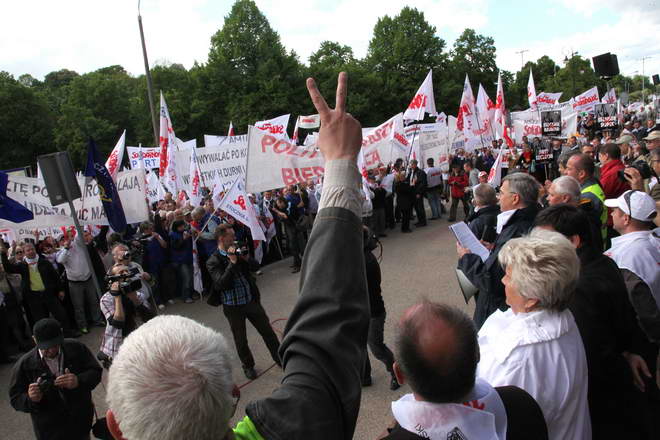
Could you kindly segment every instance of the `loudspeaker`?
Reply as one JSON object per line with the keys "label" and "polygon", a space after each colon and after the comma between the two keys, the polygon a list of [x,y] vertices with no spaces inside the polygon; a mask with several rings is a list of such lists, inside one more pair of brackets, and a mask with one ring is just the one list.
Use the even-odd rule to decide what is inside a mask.
{"label": "loudspeaker", "polygon": [[597,74],[602,77],[612,77],[619,74],[619,69],[617,56],[614,54],[606,53],[592,58],[594,69]]}
{"label": "loudspeaker", "polygon": [[660,84],[660,75],[658,74],[656,74],[652,76],[653,84],[655,86],[659,84]]}
{"label": "loudspeaker", "polygon": [[37,158],[52,207],[77,199],[81,197],[81,193],[71,161],[67,152],[58,152],[50,154],[38,156]]}

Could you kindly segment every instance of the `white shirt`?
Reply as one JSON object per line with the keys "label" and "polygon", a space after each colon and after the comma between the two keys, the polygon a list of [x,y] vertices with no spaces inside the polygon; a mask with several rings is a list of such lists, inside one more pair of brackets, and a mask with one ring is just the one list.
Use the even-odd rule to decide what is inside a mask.
{"label": "white shirt", "polygon": [[514,209],[506,211],[500,213],[497,217],[496,230],[497,234],[500,234],[510,219],[515,213],[518,209]]}
{"label": "white shirt", "polygon": [[70,249],[62,248],[57,254],[56,261],[63,265],[66,271],[67,279],[75,282],[88,280],[91,276],[91,271],[84,254],[86,251],[86,247],[81,238],[78,236],[71,242]]}
{"label": "white shirt", "polygon": [[392,194],[393,190],[394,178],[394,174],[388,174],[381,180],[380,184],[386,191],[386,195],[388,196]]}
{"label": "white shirt", "polygon": [[442,184],[442,178],[443,174],[441,169],[438,167],[430,167],[425,170],[427,177],[427,187],[430,189],[438,186]]}
{"label": "white shirt", "polygon": [[505,312],[498,310],[488,318],[479,332],[479,342],[481,358],[477,368],[477,376],[494,386],[514,385],[524,389],[536,400],[543,412],[547,425],[550,440],[589,440],[592,436],[587,395],[588,378],[586,357],[581,337],[572,314],[568,309],[560,313],[543,310],[516,314],[510,309]]}

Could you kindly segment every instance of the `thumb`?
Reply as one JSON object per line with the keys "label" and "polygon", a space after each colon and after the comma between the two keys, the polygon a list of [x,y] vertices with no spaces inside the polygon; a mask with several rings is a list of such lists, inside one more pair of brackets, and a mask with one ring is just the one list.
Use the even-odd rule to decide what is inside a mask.
{"label": "thumb", "polygon": [[650,373],[647,365],[646,362],[642,362],[641,365],[641,369],[642,371],[645,376],[650,378],[651,377],[651,373]]}
{"label": "thumb", "polygon": [[65,368],[65,374],[70,374],[70,370],[67,368]]}

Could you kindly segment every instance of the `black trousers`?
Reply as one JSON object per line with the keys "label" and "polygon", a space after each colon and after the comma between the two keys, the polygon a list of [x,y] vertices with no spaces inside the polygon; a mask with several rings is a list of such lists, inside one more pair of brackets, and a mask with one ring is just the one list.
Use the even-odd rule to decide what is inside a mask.
{"label": "black trousers", "polygon": [[427,222],[426,218],[426,214],[424,204],[424,198],[421,194],[418,198],[416,194],[415,196],[414,203],[414,207],[417,218],[417,220],[421,225],[425,225]]}
{"label": "black trousers", "polygon": [[385,212],[386,226],[391,229],[395,227],[394,204],[394,194],[391,194],[385,198]]}
{"label": "black trousers", "polygon": [[[384,314],[377,317],[372,317],[370,320],[368,334],[368,339],[367,343],[369,348],[374,356],[385,365],[386,370],[391,373],[393,372],[393,364],[395,360],[393,353],[386,345],[384,342],[384,326],[386,315]],[[363,378],[370,378],[371,374],[371,366],[368,354],[365,357],[365,362],[363,372]]]}
{"label": "black trousers", "polygon": [[278,339],[274,331],[271,326],[269,319],[262,305],[254,300],[246,305],[236,306],[223,305],[223,312],[229,322],[238,356],[241,361],[243,368],[253,368],[255,364],[253,356],[249,348],[246,331],[246,318],[252,324],[262,337],[274,361],[279,364],[280,362],[278,352],[280,344]]}
{"label": "black trousers", "polygon": [[410,223],[412,216],[412,206],[407,206],[401,207],[397,206],[399,209],[401,213],[401,231],[410,230]]}
{"label": "black trousers", "polygon": [[48,318],[50,314],[61,324],[63,329],[70,329],[69,321],[62,305],[56,295],[48,291],[40,292],[27,291],[24,296],[24,301],[27,306],[30,309],[32,322],[30,322],[30,327],[32,328],[36,322],[44,318]]}

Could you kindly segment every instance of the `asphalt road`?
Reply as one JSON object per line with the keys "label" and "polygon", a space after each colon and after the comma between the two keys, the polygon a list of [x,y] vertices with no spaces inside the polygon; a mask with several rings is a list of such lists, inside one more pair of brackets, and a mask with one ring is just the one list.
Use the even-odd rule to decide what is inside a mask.
{"label": "asphalt road", "polygon": [[[466,305],[459,291],[454,272],[456,259],[455,240],[449,230],[445,215],[442,219],[429,222],[428,226],[414,229],[413,234],[401,234],[398,230],[388,231],[389,236],[382,239],[383,249],[381,265],[383,294],[388,314],[385,329],[385,341],[392,350],[396,324],[405,309],[423,298],[448,303],[459,307],[471,314],[473,310],[473,304]],[[374,439],[391,420],[391,402],[409,392],[407,385],[394,392],[389,390],[389,376],[383,364],[371,356],[373,385],[363,389],[361,408],[354,439]],[[258,281],[262,295],[262,302],[272,321],[282,319],[274,324],[276,328],[283,329],[286,319],[297,299],[299,274],[290,274],[290,258],[265,267]],[[11,366],[0,366],[0,439],[21,440],[34,438],[29,415],[14,411],[9,404],[8,385],[11,370]],[[231,336],[227,322],[220,310],[201,302],[190,304],[178,303],[165,309],[165,313],[183,315],[201,322],[221,332],[228,337],[232,347]],[[258,378],[241,389],[242,395],[234,420],[238,420],[244,416],[244,407],[249,401],[269,394],[277,387],[282,375],[280,369],[272,368]],[[248,324],[248,336],[255,359],[257,372],[262,373],[272,365],[267,349],[255,329]],[[104,372],[103,381],[94,392],[94,400],[101,415],[106,411],[104,384],[108,381]],[[91,333],[81,338],[96,354],[102,335],[102,329],[94,328]],[[238,385],[246,383],[237,356],[233,353],[234,379]]]}

